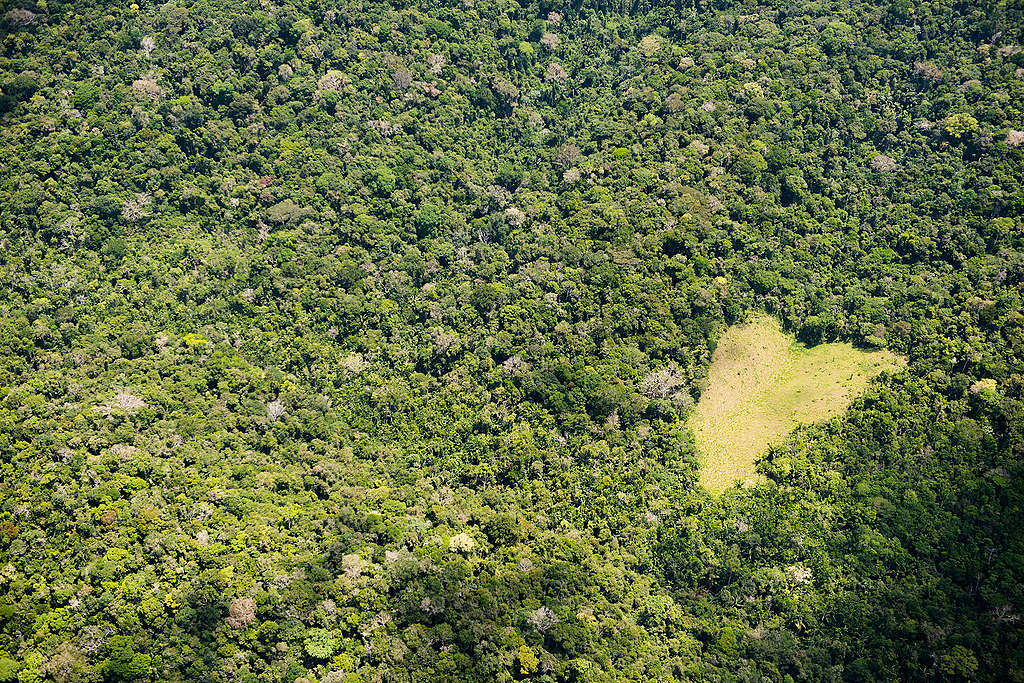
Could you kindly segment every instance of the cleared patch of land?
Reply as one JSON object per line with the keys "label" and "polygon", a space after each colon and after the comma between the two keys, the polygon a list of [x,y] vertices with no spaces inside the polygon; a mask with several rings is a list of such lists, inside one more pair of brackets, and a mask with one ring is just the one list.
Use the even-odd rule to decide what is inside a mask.
{"label": "cleared patch of land", "polygon": [[749,483],[756,481],[755,463],[758,456],[801,424],[830,418],[845,411],[856,396],[864,391],[872,378],[883,371],[901,368],[906,361],[888,351],[863,352],[846,343],[824,344],[808,348],[783,332],[778,322],[770,317],[759,317],[745,324],[731,327],[721,338],[712,358],[708,385],[689,420],[702,461],[700,483],[714,493],[720,493],[738,481]]}

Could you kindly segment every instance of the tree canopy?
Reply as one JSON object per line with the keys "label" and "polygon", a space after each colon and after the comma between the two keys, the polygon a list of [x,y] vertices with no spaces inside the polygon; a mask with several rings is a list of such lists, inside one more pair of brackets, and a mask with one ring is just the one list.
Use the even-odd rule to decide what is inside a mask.
{"label": "tree canopy", "polygon": [[[302,681],[1023,680],[1024,422],[1024,10],[1016,3],[718,0],[560,3],[500,0],[407,2],[17,0],[0,20],[0,681]],[[761,483],[713,495],[701,487],[689,416],[704,391],[716,342],[729,326],[767,313],[808,345],[839,341],[907,357],[907,368],[881,374],[841,417],[800,428],[758,460]]]}

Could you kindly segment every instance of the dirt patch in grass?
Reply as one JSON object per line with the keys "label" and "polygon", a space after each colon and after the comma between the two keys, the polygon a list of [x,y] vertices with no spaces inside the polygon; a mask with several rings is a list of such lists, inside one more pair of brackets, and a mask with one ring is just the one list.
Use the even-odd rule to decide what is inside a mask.
{"label": "dirt patch in grass", "polygon": [[856,396],[864,391],[873,377],[886,370],[892,371],[905,366],[905,361],[889,351],[864,352],[846,343],[824,344],[808,348],[783,332],[778,322],[770,317],[759,317],[745,324],[733,326],[722,336],[712,357],[708,385],[689,420],[702,462],[700,483],[714,493],[720,493],[738,481],[748,485],[756,481],[755,461],[771,444],[778,442],[799,425],[833,417],[845,411]]}

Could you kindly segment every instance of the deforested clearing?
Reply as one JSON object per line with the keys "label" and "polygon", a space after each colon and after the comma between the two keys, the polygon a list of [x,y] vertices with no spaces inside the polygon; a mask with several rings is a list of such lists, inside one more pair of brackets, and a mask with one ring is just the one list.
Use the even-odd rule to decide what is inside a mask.
{"label": "deforested clearing", "polygon": [[758,456],[801,424],[827,419],[843,413],[858,395],[864,392],[873,378],[882,372],[900,369],[906,361],[888,351],[862,351],[847,343],[832,343],[806,347],[784,332],[776,319],[763,316],[729,328],[720,339],[713,355],[708,377],[708,385],[689,420],[701,459],[700,483],[713,493],[720,493],[737,482],[748,484],[756,481],[755,465]]}

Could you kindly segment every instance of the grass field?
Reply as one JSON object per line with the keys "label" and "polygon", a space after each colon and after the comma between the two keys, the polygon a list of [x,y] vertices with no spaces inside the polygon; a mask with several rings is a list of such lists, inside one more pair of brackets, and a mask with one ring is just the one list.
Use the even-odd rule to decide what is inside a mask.
{"label": "grass field", "polygon": [[778,322],[768,317],[761,317],[744,324],[731,327],[721,338],[713,356],[709,372],[709,384],[689,420],[702,461],[700,483],[714,493],[722,492],[738,481],[748,484],[756,481],[755,463],[758,456],[801,424],[827,419],[845,411],[856,396],[864,391],[872,378],[881,372],[901,368],[905,361],[889,351],[863,352],[846,343],[824,344],[808,348],[783,332]]}

